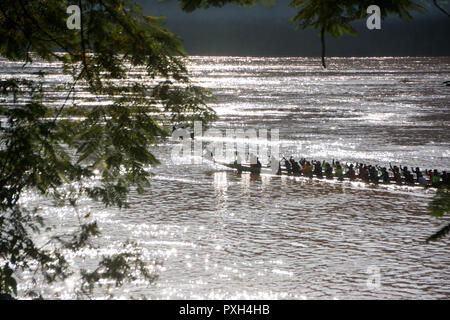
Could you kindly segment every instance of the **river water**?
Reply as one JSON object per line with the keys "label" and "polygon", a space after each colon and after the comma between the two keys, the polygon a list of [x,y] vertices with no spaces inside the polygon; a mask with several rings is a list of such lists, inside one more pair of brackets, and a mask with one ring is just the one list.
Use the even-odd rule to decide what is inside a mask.
{"label": "river water", "polygon": [[[96,242],[102,246],[100,253],[116,253],[118,244],[128,239],[139,243],[147,260],[159,260],[162,264],[154,267],[159,279],[152,285],[136,282],[116,291],[117,297],[138,296],[142,294],[152,299],[450,299],[450,237],[431,244],[423,244],[425,238],[449,221],[427,216],[427,206],[434,193],[417,188],[403,187],[376,187],[355,183],[335,183],[297,178],[242,174],[208,162],[176,164],[170,160],[176,142],[166,141],[152,151],[164,163],[155,169],[151,187],[145,195],[132,194],[128,210],[104,209],[98,204],[87,201],[80,209],[81,214],[89,212],[98,222],[103,236]],[[327,71],[321,68],[318,58],[192,57],[189,66],[194,81],[212,90],[217,100],[212,106],[221,118],[210,126],[225,134],[226,129],[279,130],[279,140],[274,142],[283,155],[321,160],[355,161],[386,166],[391,163],[424,168],[450,169],[450,88],[441,83],[450,79],[450,57],[418,58],[330,58]],[[39,204],[48,223],[62,230],[72,229],[77,216],[71,210],[54,208],[31,194],[24,201]],[[26,73],[41,68],[55,73],[54,82],[58,82],[57,69],[53,64],[43,64],[19,69],[19,65],[0,61],[2,75],[27,77]],[[72,282],[45,289],[45,294],[74,299]],[[86,250],[83,257],[71,257],[73,266],[85,267],[81,259],[98,254],[96,250]],[[226,141],[226,137],[210,139],[205,137],[203,143]],[[28,286],[25,273],[20,286],[23,291]],[[100,290],[95,297],[105,297]]]}

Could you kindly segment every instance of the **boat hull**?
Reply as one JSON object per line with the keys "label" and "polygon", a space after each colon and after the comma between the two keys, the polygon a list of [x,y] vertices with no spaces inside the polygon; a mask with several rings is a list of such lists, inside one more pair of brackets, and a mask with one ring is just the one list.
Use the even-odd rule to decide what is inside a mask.
{"label": "boat hull", "polygon": [[[214,163],[222,165],[229,168],[237,170],[239,172],[249,172],[252,174],[265,174],[278,175],[301,176],[307,178],[309,178],[299,173],[293,173],[292,171],[288,171],[286,168],[282,167],[275,173],[270,167],[253,167],[249,165],[244,164],[228,163],[213,161]],[[315,178],[315,179],[336,181],[347,182],[360,182],[368,184],[383,185],[398,185],[395,180],[391,177],[390,182],[385,184],[382,180],[377,183],[369,180],[362,180],[357,178],[352,180],[348,178],[340,179],[334,176],[332,177],[324,177],[326,176],[319,177],[313,174],[310,178]],[[400,185],[406,186],[422,187],[424,186],[417,183],[411,184],[403,183]]]}

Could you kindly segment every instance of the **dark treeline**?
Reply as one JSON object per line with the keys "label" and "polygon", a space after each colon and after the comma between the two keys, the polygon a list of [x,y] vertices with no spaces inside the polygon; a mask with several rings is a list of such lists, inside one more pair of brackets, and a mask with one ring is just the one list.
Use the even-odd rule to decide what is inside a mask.
{"label": "dark treeline", "polygon": [[[304,30],[296,31],[289,21],[278,20],[269,22],[259,21],[250,23],[243,21],[235,21],[231,24],[226,21],[211,22],[207,21],[197,21],[187,24],[182,21],[175,21],[168,23],[174,31],[183,37],[186,50],[190,55],[251,56],[320,56],[320,48],[316,30]],[[413,24],[395,23],[383,23],[381,31],[373,31],[358,27],[359,35],[356,37],[346,35],[338,39],[329,37],[328,42],[328,49],[330,56],[445,56],[450,54],[450,42],[446,40],[449,34],[445,31],[450,29],[450,20],[444,18],[432,23],[424,20],[418,21]],[[361,26],[365,26],[365,21],[360,21]]]}

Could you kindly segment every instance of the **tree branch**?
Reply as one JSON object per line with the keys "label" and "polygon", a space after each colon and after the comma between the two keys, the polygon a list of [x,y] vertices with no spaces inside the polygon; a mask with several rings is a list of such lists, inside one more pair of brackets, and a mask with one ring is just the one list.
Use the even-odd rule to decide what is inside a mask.
{"label": "tree branch", "polygon": [[433,0],[433,2],[436,7],[450,18],[450,14],[443,8],[438,4],[437,0]]}
{"label": "tree branch", "polygon": [[321,31],[321,36],[322,52],[321,56],[323,68],[327,68],[325,58],[326,53],[325,36],[325,28],[326,27],[322,26]]}

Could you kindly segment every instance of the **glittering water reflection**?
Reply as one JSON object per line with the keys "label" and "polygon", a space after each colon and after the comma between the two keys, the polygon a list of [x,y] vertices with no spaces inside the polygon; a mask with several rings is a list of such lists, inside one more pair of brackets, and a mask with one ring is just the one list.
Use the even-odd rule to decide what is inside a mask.
{"label": "glittering water reflection", "polygon": [[[70,264],[89,267],[88,261],[104,253],[115,252],[119,243],[129,239],[139,243],[147,261],[161,260],[163,264],[153,267],[161,278],[152,286],[137,281],[120,289],[118,297],[143,294],[152,299],[305,299],[318,298],[337,299],[402,298],[442,299],[450,297],[450,243],[448,238],[425,246],[421,241],[444,223],[427,215],[426,209],[432,193],[416,188],[391,186],[374,188],[358,182],[340,183],[301,178],[243,174],[207,163],[200,165],[176,165],[169,162],[173,144],[166,143],[153,150],[163,164],[156,169],[151,188],[143,195],[131,194],[131,208],[122,210],[104,209],[100,204],[84,201],[79,214],[90,214],[99,224],[103,237],[96,241],[102,250],[87,250],[69,258]],[[213,89],[218,101],[214,107],[222,118],[212,126],[218,129],[261,127],[280,129],[280,150],[282,154],[329,160],[358,161],[386,165],[390,162],[429,168],[449,169],[449,90],[440,83],[450,74],[450,58],[333,58],[328,70],[322,70],[316,59],[300,58],[193,57],[190,67],[195,82]],[[62,231],[73,229],[77,222],[76,212],[52,207],[31,193],[26,200],[31,205],[37,202],[49,224]],[[381,288],[368,289],[367,282],[372,267],[379,268]],[[48,293],[59,291],[61,296],[73,298],[73,283],[67,282],[64,287],[49,288]],[[23,69],[1,62],[3,74],[25,73]],[[43,233],[39,241],[45,242],[49,237]],[[51,63],[43,66],[56,73]],[[48,80],[58,82],[58,76]],[[99,291],[96,297],[105,297]]]}

